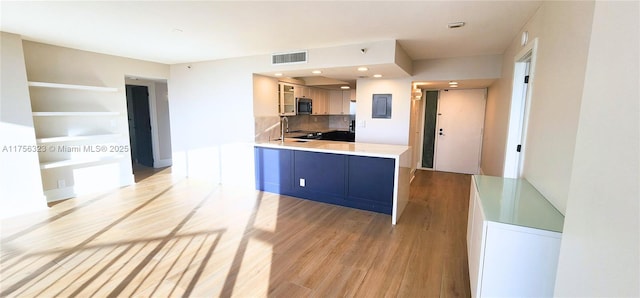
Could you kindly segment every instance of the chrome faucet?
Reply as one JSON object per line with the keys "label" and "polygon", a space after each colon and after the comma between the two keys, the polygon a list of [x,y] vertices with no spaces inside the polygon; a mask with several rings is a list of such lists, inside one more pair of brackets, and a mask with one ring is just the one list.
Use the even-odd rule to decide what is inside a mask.
{"label": "chrome faucet", "polygon": [[[282,116],[281,121],[281,137],[280,139],[282,143],[284,143],[285,137],[285,130],[288,134],[289,130],[289,126],[288,119],[286,116]],[[285,123],[286,123],[286,127],[285,129],[285,125],[282,124]]]}

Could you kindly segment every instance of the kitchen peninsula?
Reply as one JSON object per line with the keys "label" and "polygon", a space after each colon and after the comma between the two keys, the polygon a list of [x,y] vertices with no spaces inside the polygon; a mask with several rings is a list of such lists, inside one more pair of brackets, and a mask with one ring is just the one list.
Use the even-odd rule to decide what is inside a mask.
{"label": "kitchen peninsula", "polygon": [[269,192],[354,208],[372,211],[391,215],[391,224],[396,224],[408,201],[411,170],[410,146],[327,141],[318,140],[306,141],[286,138],[284,142],[278,141],[255,143],[255,163],[256,189]]}

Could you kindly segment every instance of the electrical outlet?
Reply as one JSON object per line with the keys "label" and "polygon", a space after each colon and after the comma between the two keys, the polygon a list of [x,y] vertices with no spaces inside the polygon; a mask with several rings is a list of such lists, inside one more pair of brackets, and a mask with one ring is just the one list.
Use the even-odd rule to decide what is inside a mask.
{"label": "electrical outlet", "polygon": [[57,184],[58,188],[62,188],[66,187],[66,181],[63,179],[59,179],[57,182]]}
{"label": "electrical outlet", "polygon": [[299,183],[301,187],[305,187],[306,186],[306,182],[304,178],[300,178],[300,183]]}

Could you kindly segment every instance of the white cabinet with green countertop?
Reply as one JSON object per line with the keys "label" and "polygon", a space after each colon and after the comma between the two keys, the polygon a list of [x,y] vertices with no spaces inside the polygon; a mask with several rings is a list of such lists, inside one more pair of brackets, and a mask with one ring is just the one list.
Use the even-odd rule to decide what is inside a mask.
{"label": "white cabinet with green countertop", "polygon": [[553,295],[564,218],[562,214],[526,180],[478,175],[473,175],[471,185],[467,237],[470,281],[472,297],[549,297]]}

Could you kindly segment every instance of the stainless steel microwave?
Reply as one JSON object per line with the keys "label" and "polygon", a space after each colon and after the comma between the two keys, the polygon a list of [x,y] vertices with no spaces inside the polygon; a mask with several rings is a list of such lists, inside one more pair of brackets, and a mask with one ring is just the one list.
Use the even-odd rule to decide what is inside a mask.
{"label": "stainless steel microwave", "polygon": [[312,114],[312,99],[308,98],[296,98],[297,108],[297,114],[300,115],[307,115]]}

